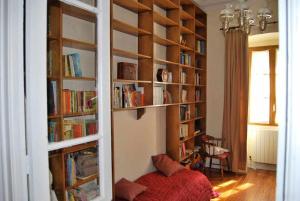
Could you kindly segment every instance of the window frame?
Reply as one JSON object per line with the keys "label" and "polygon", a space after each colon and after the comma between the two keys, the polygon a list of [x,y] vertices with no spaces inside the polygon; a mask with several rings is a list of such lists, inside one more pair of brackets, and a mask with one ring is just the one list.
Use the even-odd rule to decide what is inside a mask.
{"label": "window frame", "polygon": [[[269,123],[251,122],[249,120],[251,118],[248,118],[248,122],[249,125],[270,126],[277,126],[279,125],[275,122],[276,114],[276,108],[277,110],[276,101],[276,50],[280,47],[277,45],[272,45],[270,46],[249,47],[248,49],[249,67],[249,98],[250,96],[251,89],[250,91],[251,84],[250,86],[251,80],[251,71],[252,53],[255,51],[269,51],[269,55],[270,81],[270,100],[269,111]],[[248,115],[250,115],[250,111],[249,109]],[[250,106],[250,101],[249,104]]]}

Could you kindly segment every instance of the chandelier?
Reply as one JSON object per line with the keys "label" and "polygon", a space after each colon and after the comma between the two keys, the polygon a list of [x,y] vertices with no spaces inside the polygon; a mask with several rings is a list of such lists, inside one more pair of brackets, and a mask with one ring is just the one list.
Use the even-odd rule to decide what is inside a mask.
{"label": "chandelier", "polygon": [[[232,4],[226,4],[226,7],[220,13],[220,19],[222,23],[222,29],[224,34],[226,34],[229,29],[230,28],[234,27],[239,29],[247,33],[248,34],[250,34],[252,25],[253,26],[255,26],[255,18],[253,12],[248,7],[246,3],[246,0],[239,0],[239,2],[234,9]],[[260,8],[257,13],[256,17],[257,17],[259,23],[258,24],[260,31],[264,32],[266,28],[269,20],[272,16],[271,10],[266,5],[264,8]]]}

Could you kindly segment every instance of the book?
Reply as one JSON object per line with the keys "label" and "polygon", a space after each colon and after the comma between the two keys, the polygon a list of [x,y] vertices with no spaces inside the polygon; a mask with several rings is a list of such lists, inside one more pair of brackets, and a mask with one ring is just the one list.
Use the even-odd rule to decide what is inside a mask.
{"label": "book", "polygon": [[181,140],[187,137],[188,135],[188,127],[189,129],[188,124],[180,124],[180,132],[179,136],[180,140]]}
{"label": "book", "polygon": [[56,81],[48,81],[47,86],[47,97],[48,105],[47,103],[48,109],[48,115],[56,115],[57,113],[57,86]]}
{"label": "book", "polygon": [[181,82],[182,84],[186,84],[187,82],[187,73],[183,71],[182,70],[181,75],[180,79],[181,77]]}
{"label": "book", "polygon": [[163,87],[159,86],[154,86],[153,90],[154,104],[155,105],[159,105],[164,104],[164,94],[163,90],[164,91]]}
{"label": "book", "polygon": [[78,53],[73,53],[71,54],[65,55],[63,56],[64,64],[64,75],[67,77],[82,77],[83,75],[80,62],[80,54]]}
{"label": "book", "polygon": [[180,108],[180,120],[182,121],[189,120],[190,118],[190,105],[181,105]]}
{"label": "book", "polygon": [[135,84],[122,84],[116,83],[114,84],[113,95],[113,104],[114,108],[124,108],[133,107],[142,106],[145,104],[144,101],[144,87],[139,87]]}
{"label": "book", "polygon": [[58,125],[56,121],[48,121],[48,142],[57,142],[59,140],[58,133]]}
{"label": "book", "polygon": [[119,62],[117,65],[117,78],[119,79],[132,80],[136,80],[137,78],[137,65],[133,63],[123,62]]}
{"label": "book", "polygon": [[188,93],[186,89],[182,89],[181,92],[181,101],[184,102],[182,103],[187,102],[187,93]]}

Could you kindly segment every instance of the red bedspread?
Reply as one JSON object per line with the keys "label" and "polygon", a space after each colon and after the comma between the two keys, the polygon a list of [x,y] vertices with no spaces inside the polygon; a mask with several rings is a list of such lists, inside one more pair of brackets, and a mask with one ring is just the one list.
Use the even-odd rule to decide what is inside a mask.
{"label": "red bedspread", "polygon": [[212,197],[212,187],[206,176],[198,171],[194,171],[185,169],[176,173],[169,177],[167,177],[158,172],[150,173],[139,178],[136,182],[148,187],[148,189],[144,192],[135,198],[134,201],[209,201]]}

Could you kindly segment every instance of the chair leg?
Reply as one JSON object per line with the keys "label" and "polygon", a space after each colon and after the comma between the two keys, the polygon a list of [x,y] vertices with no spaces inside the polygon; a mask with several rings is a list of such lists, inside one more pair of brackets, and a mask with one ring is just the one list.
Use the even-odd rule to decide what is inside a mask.
{"label": "chair leg", "polygon": [[221,174],[222,180],[224,176],[223,167],[223,160],[220,160],[220,164]]}
{"label": "chair leg", "polygon": [[226,159],[228,171],[230,172],[231,171],[230,167],[229,158],[227,157]]}

